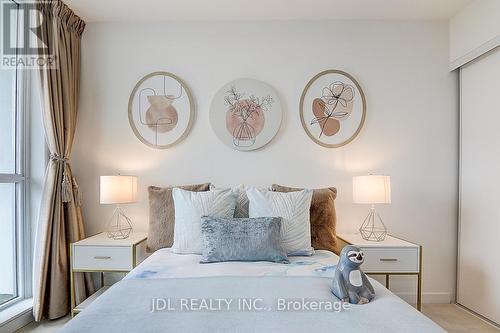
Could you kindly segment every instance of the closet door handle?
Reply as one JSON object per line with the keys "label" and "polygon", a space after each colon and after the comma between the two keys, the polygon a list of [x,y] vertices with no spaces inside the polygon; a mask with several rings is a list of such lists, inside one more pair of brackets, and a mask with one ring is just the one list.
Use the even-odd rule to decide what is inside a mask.
{"label": "closet door handle", "polygon": [[394,258],[380,258],[380,261],[385,262],[395,262],[399,260],[395,258]]}
{"label": "closet door handle", "polygon": [[94,259],[104,260],[111,259],[111,257],[109,256],[94,256]]}

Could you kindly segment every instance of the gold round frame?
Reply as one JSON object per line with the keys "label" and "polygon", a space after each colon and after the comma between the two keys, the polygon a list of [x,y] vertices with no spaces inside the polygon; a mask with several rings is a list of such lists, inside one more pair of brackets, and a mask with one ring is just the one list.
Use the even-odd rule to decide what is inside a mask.
{"label": "gold round frame", "polygon": [[[303,91],[300,100],[299,108],[300,110],[300,117],[302,126],[307,135],[317,144],[327,148],[337,148],[346,145],[354,140],[360,132],[364,124],[365,119],[366,115],[366,101],[365,96],[361,87],[355,78],[349,74],[345,72],[340,70],[333,70],[326,70],[321,72],[316,75],[308,82]],[[323,142],[319,140],[310,133],[305,122],[304,115],[304,103],[305,97],[309,89],[314,82],[319,78],[328,74],[339,74],[344,76],[350,79],[354,83],[356,87],[359,91],[361,96],[363,106],[362,111],[362,117],[358,127],[352,136],[343,142],[338,144],[328,144]]]}
{"label": "gold round frame", "polygon": [[[169,72],[161,71],[157,71],[148,74],[143,77],[137,82],[132,91],[129,98],[128,109],[128,115],[129,123],[136,137],[143,143],[148,146],[152,148],[159,149],[166,149],[171,147],[178,143],[187,137],[192,127],[194,120],[196,111],[193,97],[188,87],[183,80],[174,74]],[[165,145],[156,145],[144,139],[138,130],[134,122],[132,112],[133,101],[139,87],[147,80],[152,77],[161,75],[162,76],[167,76],[177,81],[181,86],[184,91],[185,91],[189,101],[190,111],[188,123],[182,135],[173,142]]]}

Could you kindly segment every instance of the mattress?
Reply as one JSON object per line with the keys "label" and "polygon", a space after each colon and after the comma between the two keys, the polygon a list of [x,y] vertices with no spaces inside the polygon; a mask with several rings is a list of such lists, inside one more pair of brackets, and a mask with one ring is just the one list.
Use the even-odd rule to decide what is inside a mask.
{"label": "mattress", "polygon": [[348,332],[444,332],[440,327],[378,283],[371,279],[377,296],[371,303],[362,305],[343,304],[330,292],[329,288],[338,257],[329,251],[317,251],[312,257],[291,257],[291,264],[282,264],[263,262],[232,262],[199,264],[200,255],[175,255],[167,248],[156,252],[132,271],[121,281],[112,286],[83,311],[65,325],[61,332],[105,332],[116,331],[121,333],[136,332],[319,332],[327,331]]}

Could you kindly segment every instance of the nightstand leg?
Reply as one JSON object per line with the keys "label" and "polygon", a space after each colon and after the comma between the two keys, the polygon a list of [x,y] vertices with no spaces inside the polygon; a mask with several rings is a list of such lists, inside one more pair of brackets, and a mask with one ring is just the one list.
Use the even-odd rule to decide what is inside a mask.
{"label": "nightstand leg", "polygon": [[417,310],[420,311],[421,311],[422,303],[422,280],[421,273],[418,274],[417,285]]}
{"label": "nightstand leg", "polygon": [[69,243],[69,304],[71,307],[70,312],[72,319],[75,315],[76,314],[72,311],[75,309],[75,279],[73,271],[73,257],[72,259],[73,253],[73,245]]}
{"label": "nightstand leg", "polygon": [[389,288],[389,283],[390,285],[389,278],[389,274],[386,274],[385,277],[385,286],[388,290]]}
{"label": "nightstand leg", "polygon": [[75,300],[74,281],[74,273],[72,267],[70,269],[70,299],[71,313],[71,317],[74,317],[74,309],[76,305],[75,304]]}
{"label": "nightstand leg", "polygon": [[423,256],[422,251],[422,247],[420,244],[419,249],[419,271],[417,277],[418,278],[417,283],[417,310],[421,312],[422,304],[422,260]]}

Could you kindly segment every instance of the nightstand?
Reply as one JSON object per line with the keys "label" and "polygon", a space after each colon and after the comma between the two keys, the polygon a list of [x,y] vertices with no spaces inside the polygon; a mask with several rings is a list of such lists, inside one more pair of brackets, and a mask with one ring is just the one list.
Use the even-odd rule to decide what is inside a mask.
{"label": "nightstand", "polygon": [[339,247],[341,249],[346,245],[355,245],[361,248],[365,254],[365,261],[362,266],[363,271],[367,274],[374,275],[385,275],[385,285],[389,289],[390,275],[413,275],[417,276],[417,309],[421,312],[422,292],[422,246],[393,236],[387,235],[384,241],[378,242],[364,240],[360,234],[339,234],[338,237],[340,242]]}
{"label": "nightstand", "polygon": [[[70,259],[71,267],[70,271],[71,313],[73,315],[80,312],[108,288],[103,285],[103,272],[118,272],[125,273],[130,271],[146,257],[146,245],[147,233],[133,232],[127,239],[117,240],[108,238],[107,233],[100,233],[74,243],[70,244]],[[101,288],[88,298],[79,304],[75,305],[74,274],[78,272],[97,272],[101,273]]]}

